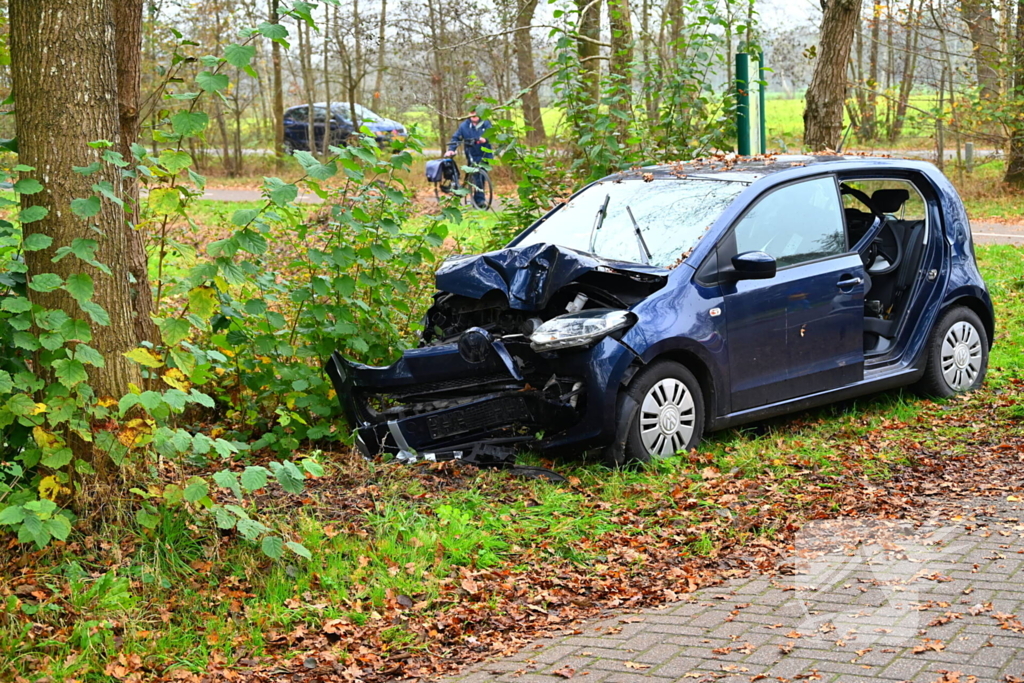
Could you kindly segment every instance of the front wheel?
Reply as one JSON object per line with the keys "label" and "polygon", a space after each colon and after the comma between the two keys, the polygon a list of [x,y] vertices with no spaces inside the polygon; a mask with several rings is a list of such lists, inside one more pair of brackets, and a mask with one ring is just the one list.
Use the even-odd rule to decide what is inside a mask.
{"label": "front wheel", "polygon": [[965,307],[955,307],[943,314],[934,328],[928,343],[925,373],[917,387],[923,394],[939,397],[948,397],[981,387],[987,368],[989,347],[985,327],[975,312]]}
{"label": "front wheel", "polygon": [[466,186],[469,191],[469,200],[472,206],[477,209],[484,210],[490,209],[493,201],[493,188],[488,171],[481,170],[474,173],[468,174]]}
{"label": "front wheel", "polygon": [[654,363],[640,372],[619,400],[618,431],[616,442],[608,448],[606,460],[610,465],[626,465],[649,462],[653,459],[664,458],[696,448],[702,437],[704,426],[704,401],[700,386],[693,374],[685,367],[673,361],[662,360]]}

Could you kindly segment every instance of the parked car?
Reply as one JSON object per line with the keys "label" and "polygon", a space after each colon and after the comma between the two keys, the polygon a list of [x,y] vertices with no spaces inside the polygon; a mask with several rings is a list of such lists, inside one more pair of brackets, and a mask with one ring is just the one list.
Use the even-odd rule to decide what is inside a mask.
{"label": "parked car", "polygon": [[[389,144],[404,139],[407,133],[405,128],[399,123],[382,117],[359,104],[355,105],[356,118],[354,123],[352,117],[352,107],[346,102],[331,102],[331,108],[329,145],[344,145],[354,132],[364,127],[368,128],[380,144]],[[296,150],[309,150],[309,105],[298,105],[285,110],[283,123],[285,131],[284,140],[285,151],[289,154]],[[322,147],[325,130],[327,130],[327,106],[325,102],[313,103],[314,127],[314,139],[317,146]]]}
{"label": "parked car", "polygon": [[364,454],[464,457],[490,444],[556,451],[602,448],[610,465],[665,457],[697,447],[703,433],[895,387],[914,385],[931,395],[948,396],[981,386],[994,333],[994,315],[989,293],[976,265],[967,214],[953,186],[935,167],[925,162],[838,156],[780,156],[763,160],[716,159],[622,172],[588,185],[516,237],[505,249],[477,256],[452,256],[436,272],[437,293],[426,317],[421,343],[388,367],[360,366],[335,353],[326,367]]}

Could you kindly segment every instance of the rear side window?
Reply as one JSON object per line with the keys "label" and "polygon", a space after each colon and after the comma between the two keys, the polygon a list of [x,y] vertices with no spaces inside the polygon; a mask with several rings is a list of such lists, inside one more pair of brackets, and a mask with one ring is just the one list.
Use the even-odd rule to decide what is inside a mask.
{"label": "rear side window", "polygon": [[779,268],[845,253],[846,247],[842,208],[835,180],[831,176],[791,184],[773,191],[761,198],[757,202],[734,227],[735,252],[762,251],[775,258]]}
{"label": "rear side window", "polygon": [[304,122],[308,120],[307,113],[307,107],[300,107],[288,111],[285,118],[288,118],[295,121]]}

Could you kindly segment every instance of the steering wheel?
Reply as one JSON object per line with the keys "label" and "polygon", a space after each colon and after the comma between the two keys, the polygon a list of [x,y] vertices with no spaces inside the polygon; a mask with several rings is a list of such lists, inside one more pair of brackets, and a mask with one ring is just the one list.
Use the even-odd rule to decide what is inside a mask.
{"label": "steering wheel", "polygon": [[[886,215],[877,208],[866,193],[858,189],[841,184],[840,192],[854,197],[870,210],[875,219],[867,233],[878,230],[877,234],[860,254],[864,266],[867,272],[872,275],[884,275],[892,272],[899,266],[902,256],[902,245]],[[888,265],[878,268],[872,268],[879,257],[883,258]],[[886,240],[884,236],[886,231],[891,240]]]}

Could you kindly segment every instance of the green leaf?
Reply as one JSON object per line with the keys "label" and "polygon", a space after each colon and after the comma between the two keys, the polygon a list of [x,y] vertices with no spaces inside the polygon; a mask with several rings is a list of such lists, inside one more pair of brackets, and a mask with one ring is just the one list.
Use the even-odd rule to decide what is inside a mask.
{"label": "green leaf", "polygon": [[13,186],[14,191],[23,195],[30,195],[35,194],[43,190],[43,185],[36,180],[31,178],[23,178],[15,183]]}
{"label": "green leaf", "polygon": [[98,171],[102,168],[102,165],[98,160],[86,166],[73,166],[72,168],[74,172],[86,176],[90,175]]}
{"label": "green leaf", "polygon": [[89,301],[79,303],[80,308],[89,315],[90,319],[95,323],[102,326],[109,326],[110,322],[109,316],[103,308],[99,304]]}
{"label": "green leaf", "polygon": [[77,360],[59,359],[53,362],[54,373],[59,382],[69,388],[88,380],[88,374],[83,363]]}
{"label": "green leaf", "polygon": [[107,181],[102,181],[92,185],[93,191],[99,193],[115,204],[120,207],[123,206],[123,199],[118,196],[117,192],[111,183]]}
{"label": "green leaf", "polygon": [[160,520],[160,515],[149,512],[142,509],[136,510],[136,521],[145,528],[151,530],[156,528]]}
{"label": "green leaf", "polygon": [[144,366],[152,368],[158,368],[164,366],[164,361],[156,356],[148,349],[142,347],[138,347],[122,355]]}
{"label": "green leaf", "polygon": [[241,209],[234,212],[231,220],[233,224],[240,227],[244,227],[253,221],[262,212],[258,209]]}
{"label": "green leaf", "polygon": [[271,201],[278,206],[286,206],[297,198],[298,194],[298,189],[296,185],[292,184],[288,184],[277,178],[264,178],[264,190]]}
{"label": "green leaf", "polygon": [[302,492],[304,484],[304,478],[302,474],[294,464],[289,461],[284,461],[276,470],[275,475],[282,488],[287,492],[293,494],[298,494]]}
{"label": "green leaf", "polygon": [[247,466],[241,475],[241,484],[244,489],[250,492],[258,490],[266,486],[268,479],[268,470],[260,466]]}
{"label": "green leaf", "polygon": [[237,241],[239,248],[254,255],[260,255],[265,253],[268,249],[268,245],[266,239],[260,234],[248,229],[237,232],[234,236]]}
{"label": "green leaf", "polygon": [[24,224],[35,222],[41,220],[47,216],[49,212],[47,208],[40,206],[32,206],[22,210],[19,214],[19,221]]}
{"label": "green leaf", "polygon": [[86,199],[79,198],[71,200],[71,209],[73,214],[81,218],[86,219],[90,218],[98,214],[101,208],[101,201],[100,197],[94,195]]}
{"label": "green leaf", "polygon": [[269,529],[261,523],[248,518],[240,518],[237,523],[237,529],[247,540],[254,541],[263,533]]}
{"label": "green leaf", "polygon": [[227,62],[238,68],[243,68],[248,66],[255,53],[255,47],[251,45],[244,45],[232,44],[225,48],[224,56]]}
{"label": "green leaf", "polygon": [[282,538],[278,536],[265,536],[262,541],[261,546],[262,552],[273,559],[280,559],[283,554],[284,542]]}
{"label": "green leaf", "polygon": [[24,508],[20,505],[13,505],[5,508],[0,512],[0,524],[13,525],[20,524],[25,518],[26,514]]}
{"label": "green leaf", "polygon": [[149,208],[156,214],[166,214],[176,212],[180,206],[180,196],[177,190],[172,188],[157,188],[150,192],[148,203]]}
{"label": "green leaf", "polygon": [[103,358],[103,354],[98,351],[87,344],[78,344],[75,348],[75,359],[80,360],[91,366],[98,368],[102,368],[107,364]]}
{"label": "green leaf", "polygon": [[192,165],[192,159],[188,152],[165,149],[160,154],[159,161],[170,173],[176,173]]}
{"label": "green leaf", "polygon": [[66,340],[75,340],[86,343],[92,340],[92,335],[90,327],[87,322],[79,319],[69,318],[61,323],[59,330]]}
{"label": "green leaf", "polygon": [[52,244],[53,240],[51,236],[41,233],[33,233],[26,236],[23,241],[23,249],[26,251],[39,251],[47,248]]}
{"label": "green leaf", "polygon": [[71,449],[65,447],[52,452],[46,453],[41,460],[41,464],[46,467],[53,469],[58,469],[63,467],[72,461],[73,457]]}
{"label": "green leaf", "polygon": [[214,513],[217,526],[221,529],[232,529],[237,522],[238,518],[223,507],[219,506],[214,508]]}
{"label": "green leaf", "polygon": [[203,480],[197,477],[192,477],[189,481],[184,491],[184,499],[190,503],[194,503],[207,496],[209,492],[208,484]]}
{"label": "green leaf", "polygon": [[303,468],[306,472],[315,477],[324,477],[324,469],[319,463],[309,458],[305,458],[301,462]]}
{"label": "green leaf", "polygon": [[295,542],[286,542],[286,547],[296,554],[308,560],[312,560],[312,553],[304,546]]}
{"label": "green leaf", "polygon": [[237,499],[242,499],[242,493],[238,478],[236,474],[228,470],[221,470],[213,474],[213,481],[219,486],[231,490]]}
{"label": "green leaf", "polygon": [[284,40],[289,36],[288,28],[281,24],[277,24],[266,22],[264,22],[259,25],[257,29],[260,34],[269,39],[276,41]]}
{"label": "green leaf", "polygon": [[203,320],[208,320],[219,308],[219,304],[217,300],[215,290],[210,287],[196,287],[189,291],[188,296],[189,310],[194,314]]}
{"label": "green leaf", "polygon": [[[205,130],[209,123],[209,118],[207,114],[202,112],[198,112],[180,111],[171,117],[172,128],[174,132],[184,137],[189,137],[197,135]],[[227,81],[226,75],[223,80]]]}
{"label": "green leaf", "polygon": [[94,284],[91,276],[85,273],[76,273],[69,276],[63,288],[79,303],[91,300],[94,294]]}
{"label": "green leaf", "polygon": [[43,273],[32,276],[28,286],[33,290],[40,292],[50,292],[59,288],[64,283],[59,275],[52,273]]}
{"label": "green leaf", "polygon": [[62,515],[56,515],[45,522],[46,530],[56,539],[60,541],[66,540],[70,534],[72,529],[71,525],[67,518]]}
{"label": "green leaf", "polygon": [[105,366],[105,361],[103,355],[97,350],[83,343],[75,345],[74,354],[74,358],[88,364],[101,368]]}
{"label": "green leaf", "polygon": [[4,296],[0,302],[0,310],[2,310],[17,314],[26,312],[32,309],[32,303],[25,297],[15,296]]}
{"label": "green leaf", "polygon": [[[198,74],[196,81],[199,87],[206,92],[216,92],[227,88],[230,83],[228,76],[224,74],[216,74],[209,71],[203,71]],[[207,127],[204,123],[203,128]],[[176,132],[180,132],[176,128]]]}
{"label": "green leaf", "polygon": [[170,346],[174,346],[187,338],[191,330],[191,326],[189,322],[183,319],[177,318],[170,318],[161,322],[159,326],[164,343]]}
{"label": "green leaf", "polygon": [[18,540],[23,543],[34,542],[39,549],[44,548],[51,539],[50,534],[46,531],[42,521],[35,515],[30,514],[26,516],[18,533]]}
{"label": "green leaf", "polygon": [[267,305],[265,301],[261,299],[249,299],[244,305],[244,310],[251,315],[263,315],[267,310]]}

